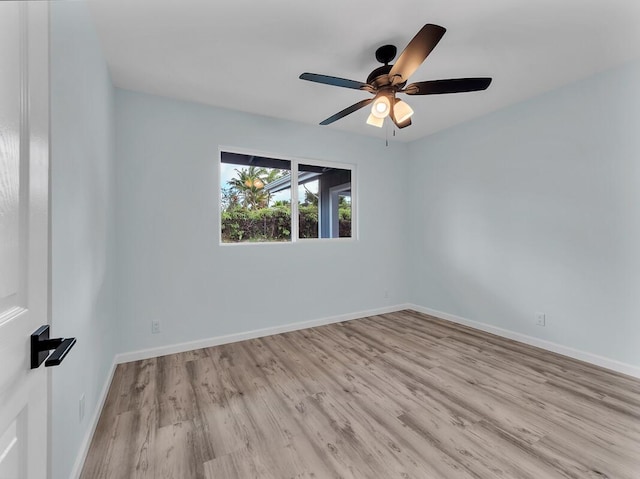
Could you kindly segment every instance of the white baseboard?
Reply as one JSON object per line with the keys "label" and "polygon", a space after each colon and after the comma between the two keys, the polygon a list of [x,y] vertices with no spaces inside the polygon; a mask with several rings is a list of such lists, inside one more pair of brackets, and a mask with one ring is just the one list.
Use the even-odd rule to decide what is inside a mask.
{"label": "white baseboard", "polygon": [[91,418],[90,426],[86,433],[81,445],[74,465],[71,472],[70,479],[79,479],[83,466],[91,444],[92,439],[105,403],[107,396],[115,371],[117,364],[114,357],[110,371],[106,379],[97,402],[95,409]]}
{"label": "white baseboard", "polygon": [[485,323],[472,320],[414,304],[410,304],[405,307],[413,310],[448,321],[456,323],[530,345],[566,356],[640,379],[640,367],[632,365],[584,351],[576,349],[546,340],[505,329]]}
{"label": "white baseboard", "polygon": [[119,364],[134,361],[209,347],[278,334],[356,319],[399,311],[411,307],[405,303],[391,306],[312,320],[292,323],[245,332],[237,333],[181,343],[124,353],[116,355],[115,362]]}
{"label": "white baseboard", "polygon": [[79,479],[96,428],[116,369],[118,364],[197,349],[230,343],[319,326],[408,309],[410,305],[403,304],[323,318],[267,328],[204,339],[125,353],[117,354],[114,358],[109,375],[105,381],[99,400],[91,420],[91,425],[84,438],[70,476],[71,479]]}
{"label": "white baseboard", "polygon": [[99,400],[91,420],[91,425],[84,438],[70,477],[74,479],[79,478],[112,381],[117,364],[140,360],[202,348],[225,344],[335,323],[409,309],[455,323],[534,346],[640,379],[640,367],[635,366],[611,359],[565,346],[556,343],[498,327],[429,308],[413,304],[399,304],[391,306],[364,311],[277,326],[171,345],[119,354],[115,356],[110,372],[101,392]]}

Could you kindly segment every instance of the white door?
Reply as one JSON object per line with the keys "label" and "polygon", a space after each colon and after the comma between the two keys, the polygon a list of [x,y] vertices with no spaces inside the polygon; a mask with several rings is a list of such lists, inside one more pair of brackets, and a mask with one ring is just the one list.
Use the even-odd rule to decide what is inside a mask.
{"label": "white door", "polygon": [[49,230],[48,225],[48,21],[47,2],[0,1],[0,479],[43,479],[47,477],[48,445],[48,371],[44,366],[30,370],[30,335],[40,326],[48,323],[49,308],[48,297]]}

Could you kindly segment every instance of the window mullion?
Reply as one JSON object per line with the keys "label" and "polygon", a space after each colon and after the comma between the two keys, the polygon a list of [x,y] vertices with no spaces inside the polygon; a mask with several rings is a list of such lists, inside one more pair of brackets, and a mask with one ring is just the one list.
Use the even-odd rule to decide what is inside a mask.
{"label": "window mullion", "polygon": [[298,162],[292,159],[291,164],[291,238],[292,242],[297,242],[299,237],[298,206],[299,203],[298,198]]}

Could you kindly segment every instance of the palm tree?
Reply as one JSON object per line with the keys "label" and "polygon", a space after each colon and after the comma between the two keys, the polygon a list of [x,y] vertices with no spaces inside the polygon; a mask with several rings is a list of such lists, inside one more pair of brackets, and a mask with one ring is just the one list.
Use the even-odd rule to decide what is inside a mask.
{"label": "palm tree", "polygon": [[264,189],[268,175],[267,169],[254,166],[249,166],[249,168],[235,169],[237,176],[228,181],[228,185],[242,197],[243,206],[249,209],[257,209],[267,207],[269,200],[269,195]]}

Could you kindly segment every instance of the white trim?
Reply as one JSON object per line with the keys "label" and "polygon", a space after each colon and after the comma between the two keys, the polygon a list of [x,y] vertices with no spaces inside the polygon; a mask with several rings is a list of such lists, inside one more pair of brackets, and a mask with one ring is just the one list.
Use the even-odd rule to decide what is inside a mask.
{"label": "white trim", "polygon": [[[291,243],[296,243],[299,239],[299,169],[298,162],[291,160],[291,188],[290,211],[290,231]],[[320,224],[320,218],[318,218],[318,227]]]}
{"label": "white trim", "polygon": [[[298,172],[300,164],[314,166],[318,166],[349,170],[351,174],[351,209],[352,237],[343,239],[353,241],[358,241],[358,234],[357,207],[359,202],[357,198],[357,174],[358,168],[356,164],[306,158],[264,152],[236,147],[228,147],[218,144],[218,163],[216,183],[218,190],[217,212],[218,238],[218,246],[239,245],[294,244],[300,241],[305,241],[320,239],[337,239],[335,238],[299,238],[298,211],[299,206],[298,189]],[[222,241],[222,212],[221,208],[222,202],[222,191],[220,183],[222,174],[222,152],[246,155],[250,155],[288,161],[290,162],[291,192],[291,239],[287,241],[270,241],[226,243]],[[320,234],[321,203],[319,197],[318,206],[318,226]]]}
{"label": "white trim", "polygon": [[104,384],[91,419],[90,427],[88,429],[80,446],[79,451],[70,476],[70,479],[79,479],[83,467],[101,414],[111,385],[117,364],[115,357],[110,370],[110,371]]}
{"label": "white trim", "polygon": [[251,339],[259,338],[282,333],[299,330],[372,316],[410,309],[411,305],[399,304],[386,307],[311,320],[292,323],[249,331],[170,345],[130,352],[116,355],[115,360],[118,364],[188,351]]}
{"label": "white trim", "polygon": [[412,309],[418,312],[483,331],[559,354],[617,372],[631,376],[636,378],[640,378],[640,367],[636,366],[598,355],[566,346],[550,341],[509,330],[485,323],[465,318],[444,312],[413,304],[408,304],[407,308]]}
{"label": "white trim", "polygon": [[330,242],[334,243],[339,242],[357,242],[358,240],[353,237],[328,237],[324,238],[299,238],[296,244],[304,243],[321,242]]}
{"label": "white trim", "polygon": [[283,160],[315,166],[326,166],[341,169],[348,169],[356,167],[354,163],[339,162],[317,158],[302,157],[279,153],[273,153],[263,150],[257,150],[240,147],[220,145],[218,145],[218,158],[220,162],[222,152],[234,153],[242,155],[255,156]]}

